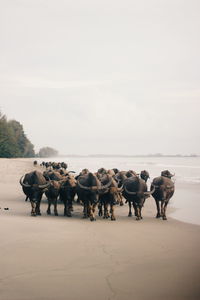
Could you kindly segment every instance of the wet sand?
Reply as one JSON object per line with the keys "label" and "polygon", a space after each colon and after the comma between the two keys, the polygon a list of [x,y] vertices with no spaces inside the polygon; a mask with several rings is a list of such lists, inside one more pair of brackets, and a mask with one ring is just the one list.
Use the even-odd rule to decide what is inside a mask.
{"label": "wet sand", "polygon": [[[59,204],[58,211],[59,217],[46,215],[47,203],[44,196],[41,207],[42,216],[34,217],[30,216],[31,207],[29,202],[24,202],[25,198],[18,180],[25,172],[33,170],[32,159],[0,159],[1,176],[0,181],[0,235],[1,239],[0,248],[0,300],[78,300],[83,299],[120,300],[133,299],[138,300],[155,299],[169,300],[200,299],[200,287],[199,283],[200,273],[200,226],[180,222],[169,217],[166,222],[155,218],[156,211],[154,201],[150,198],[145,204],[142,221],[136,221],[134,217],[128,218],[128,205],[116,208],[117,221],[104,220],[97,216],[97,222],[82,219],[82,207],[78,205],[74,206],[73,218],[63,217],[63,205]],[[8,206],[9,210],[3,210]]]}

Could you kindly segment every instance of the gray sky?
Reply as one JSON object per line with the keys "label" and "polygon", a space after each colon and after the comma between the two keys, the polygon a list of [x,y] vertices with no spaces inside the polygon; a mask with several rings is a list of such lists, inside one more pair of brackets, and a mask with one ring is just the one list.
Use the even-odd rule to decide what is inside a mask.
{"label": "gray sky", "polygon": [[145,154],[150,153],[181,154],[200,153],[200,34],[200,0],[195,0],[129,0],[53,0],[0,0],[0,109],[10,119],[14,118],[22,124],[28,137],[35,146],[35,151],[44,146],[50,146],[65,154],[95,154],[99,153],[112,154]]}

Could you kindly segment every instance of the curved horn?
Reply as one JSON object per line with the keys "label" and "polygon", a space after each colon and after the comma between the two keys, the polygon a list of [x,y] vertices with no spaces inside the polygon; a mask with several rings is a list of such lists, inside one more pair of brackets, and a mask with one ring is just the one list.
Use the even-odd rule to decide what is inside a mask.
{"label": "curved horn", "polygon": [[149,196],[153,194],[156,188],[156,187],[157,186],[153,185],[153,189],[150,191],[143,193],[148,196]]}
{"label": "curved horn", "polygon": [[48,181],[47,183],[42,185],[38,185],[39,188],[44,189],[50,186],[51,182],[52,181]]}
{"label": "curved horn", "polygon": [[100,189],[105,189],[109,188],[112,183],[112,177],[109,182],[107,184],[103,185],[98,189],[102,190]]}
{"label": "curved horn", "polygon": [[136,195],[137,193],[136,192],[128,191],[126,187],[124,185],[124,188],[126,192],[127,193],[132,195]]}
{"label": "curved horn", "polygon": [[31,187],[31,185],[23,183],[22,178],[25,176],[23,175],[20,179],[20,181],[19,181],[22,186],[27,187]]}
{"label": "curved horn", "polygon": [[77,181],[78,186],[83,189],[87,190],[91,190],[91,187],[87,187],[82,185],[79,181],[79,178]]}

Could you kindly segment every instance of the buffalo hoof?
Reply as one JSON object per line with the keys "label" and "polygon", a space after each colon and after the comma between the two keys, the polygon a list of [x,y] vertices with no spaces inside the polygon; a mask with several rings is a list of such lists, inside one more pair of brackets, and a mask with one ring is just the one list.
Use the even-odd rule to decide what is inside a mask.
{"label": "buffalo hoof", "polygon": [[120,202],[120,206],[123,206],[125,204],[122,202]]}
{"label": "buffalo hoof", "polygon": [[36,217],[37,216],[36,213],[31,213],[31,216]]}
{"label": "buffalo hoof", "polygon": [[167,217],[165,216],[161,217],[164,219],[162,220],[167,220]]}
{"label": "buffalo hoof", "polygon": [[138,221],[142,219],[140,217],[136,217],[137,222]]}
{"label": "buffalo hoof", "polygon": [[156,218],[160,218],[161,216],[162,215],[158,214],[157,213]]}
{"label": "buffalo hoof", "polygon": [[70,217],[71,217],[73,216],[69,213],[65,216]]}
{"label": "buffalo hoof", "polygon": [[111,217],[111,221],[116,221],[116,218],[115,217]]}
{"label": "buffalo hoof", "polygon": [[47,209],[47,214],[50,215],[51,215],[51,211],[48,211]]}
{"label": "buffalo hoof", "polygon": [[56,216],[58,216],[58,213],[56,212],[53,214]]}
{"label": "buffalo hoof", "polygon": [[91,216],[90,221],[96,221],[96,220],[93,216],[92,218]]}
{"label": "buffalo hoof", "polygon": [[132,217],[132,213],[130,213],[129,212],[128,217]]}
{"label": "buffalo hoof", "polygon": [[102,212],[100,212],[97,214],[101,217],[103,215]]}

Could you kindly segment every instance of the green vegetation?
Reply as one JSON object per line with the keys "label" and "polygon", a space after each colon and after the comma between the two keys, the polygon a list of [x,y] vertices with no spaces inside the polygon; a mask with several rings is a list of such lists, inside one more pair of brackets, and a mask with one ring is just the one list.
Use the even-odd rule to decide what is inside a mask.
{"label": "green vegetation", "polygon": [[35,156],[34,147],[28,139],[25,134],[23,130],[23,126],[17,121],[13,120],[9,121],[8,122],[6,116],[4,115],[0,112],[0,157],[8,158],[15,157],[33,157]]}
{"label": "green vegetation", "polygon": [[44,147],[40,149],[38,155],[40,157],[54,157],[58,155],[58,151],[50,147]]}

